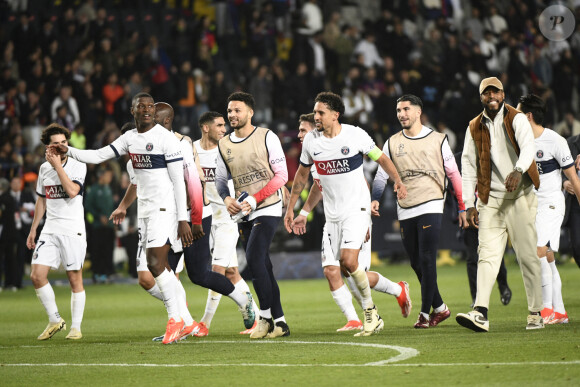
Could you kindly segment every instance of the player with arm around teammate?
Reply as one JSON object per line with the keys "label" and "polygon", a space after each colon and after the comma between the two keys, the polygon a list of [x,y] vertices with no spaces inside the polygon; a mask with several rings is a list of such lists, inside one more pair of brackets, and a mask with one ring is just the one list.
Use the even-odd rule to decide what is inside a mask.
{"label": "player with arm around teammate", "polygon": [[[86,233],[84,219],[83,199],[82,195],[86,173],[86,165],[65,155],[58,155],[47,150],[46,161],[40,167],[36,190],[38,195],[31,229],[26,242],[29,249],[34,249],[31,268],[31,279],[37,295],[49,318],[49,322],[45,330],[38,336],[38,340],[47,340],[62,329],[66,329],[66,324],[60,315],[56,304],[54,291],[47,277],[51,268],[58,269],[61,265],[65,268],[71,288],[71,303],[72,323],[70,331],[66,338],[76,340],[82,338],[81,327],[84,312],[86,297],[83,285],[82,270],[86,254]],[[57,124],[51,124],[42,133],[41,140],[44,145],[67,145],[71,131]],[[37,242],[35,242],[37,228],[45,213],[47,215],[45,224]]]}
{"label": "player with arm around teammate", "polygon": [[174,274],[167,269],[167,256],[172,240],[179,239],[186,247],[192,243],[192,234],[188,223],[185,185],[183,177],[183,158],[178,140],[162,126],[155,123],[154,118],[155,109],[153,97],[146,93],[138,93],[132,100],[131,112],[135,119],[136,130],[128,131],[108,146],[95,150],[80,150],[62,145],[50,147],[51,151],[57,153],[64,153],[80,161],[96,164],[126,154],[130,155],[137,179],[139,229],[145,248],[149,270],[153,274],[163,296],[168,315],[168,321],[163,343],[167,344],[177,341],[184,327],[184,322],[179,314],[178,301],[176,293],[177,280]]}

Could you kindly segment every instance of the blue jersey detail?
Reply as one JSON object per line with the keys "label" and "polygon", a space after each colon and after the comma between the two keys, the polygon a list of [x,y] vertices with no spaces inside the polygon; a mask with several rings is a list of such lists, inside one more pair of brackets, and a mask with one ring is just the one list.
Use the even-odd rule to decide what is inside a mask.
{"label": "blue jersey detail", "polygon": [[556,159],[549,159],[551,160],[536,161],[539,174],[546,174],[552,172],[561,168],[560,165]]}
{"label": "blue jersey detail", "polygon": [[134,154],[130,153],[131,161],[134,169],[154,169],[167,168],[167,163],[163,154]]}
{"label": "blue jersey detail", "polygon": [[353,156],[348,158],[331,160],[321,161],[315,161],[316,168],[319,175],[331,175],[347,173],[353,171],[362,166],[363,160],[363,156],[361,153],[357,153],[357,154]]}

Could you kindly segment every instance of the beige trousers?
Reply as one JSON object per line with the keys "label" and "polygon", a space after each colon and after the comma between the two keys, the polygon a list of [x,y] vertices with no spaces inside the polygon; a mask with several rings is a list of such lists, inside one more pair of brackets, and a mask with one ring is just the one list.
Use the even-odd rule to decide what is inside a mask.
{"label": "beige trousers", "polygon": [[540,263],[537,257],[536,248],[537,239],[535,223],[537,208],[537,198],[533,191],[516,199],[499,199],[490,196],[487,205],[478,200],[477,208],[479,213],[479,235],[477,285],[477,293],[476,300],[474,305],[489,308],[489,300],[505,250],[508,234],[515,251],[523,278],[528,304],[529,312],[539,312],[542,308],[541,271]]}

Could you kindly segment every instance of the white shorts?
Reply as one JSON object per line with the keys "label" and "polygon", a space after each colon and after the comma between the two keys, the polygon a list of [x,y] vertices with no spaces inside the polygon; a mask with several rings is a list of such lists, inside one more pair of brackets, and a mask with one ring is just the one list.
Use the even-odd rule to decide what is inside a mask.
{"label": "white shorts", "polygon": [[322,267],[329,266],[340,266],[340,255],[341,249],[353,249],[360,248],[359,257],[358,261],[365,271],[370,270],[371,250],[371,240],[365,243],[366,234],[371,226],[370,214],[362,211],[360,214],[352,215],[348,219],[337,222],[326,222],[323,230],[322,249],[321,253]]}
{"label": "white shorts", "polygon": [[37,264],[51,267],[56,270],[62,265],[66,271],[82,270],[86,255],[87,243],[85,237],[78,237],[59,234],[45,234],[41,233],[36,245],[32,258],[32,264]]}
{"label": "white shorts", "polygon": [[[136,258],[136,270],[137,272],[142,271],[149,271],[147,264],[147,262],[145,250],[141,245],[139,245]],[[176,273],[181,273],[179,272],[183,271],[184,265],[184,256],[182,253],[180,259],[176,268]]]}
{"label": "white shorts", "polygon": [[163,211],[159,211],[147,218],[138,218],[138,224],[139,240],[141,245],[145,248],[153,248],[163,246],[169,242],[171,245],[174,252],[182,251],[181,241],[177,239],[177,228],[178,224],[176,212],[174,213]]}
{"label": "white shorts", "polygon": [[557,204],[550,204],[546,205],[538,206],[536,218],[537,246],[540,247],[549,245],[552,251],[557,252],[559,248],[561,226],[563,221],[564,215],[563,208]]}
{"label": "white shorts", "polygon": [[238,267],[238,262],[236,248],[239,234],[238,231],[237,224],[230,222],[214,224],[212,223],[210,237],[210,249],[212,257],[212,265],[216,265],[227,268],[234,267]]}

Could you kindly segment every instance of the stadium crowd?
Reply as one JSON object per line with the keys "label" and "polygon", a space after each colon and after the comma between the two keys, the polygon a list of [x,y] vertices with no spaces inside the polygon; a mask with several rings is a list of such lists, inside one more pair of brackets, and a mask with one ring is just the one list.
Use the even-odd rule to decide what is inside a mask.
{"label": "stadium crowd", "polygon": [[[121,125],[132,120],[130,110],[132,97],[143,91],[175,107],[175,129],[198,140],[201,134],[196,121],[206,111],[225,113],[228,95],[237,90],[252,93],[256,102],[254,123],[270,128],[280,136],[288,162],[289,188],[299,164],[300,144],[296,138],[299,115],[312,111],[316,94],[327,89],[342,96],[346,109],[342,122],[362,126],[379,147],[400,128],[396,115],[396,100],[404,94],[415,94],[423,100],[423,124],[447,135],[452,150],[460,151],[468,121],[482,110],[477,89],[483,77],[497,76],[506,87],[506,101],[515,107],[519,97],[531,92],[542,97],[548,107],[544,125],[567,137],[579,135],[580,55],[580,22],[568,40],[555,41],[545,38],[538,29],[538,16],[548,2],[528,0],[450,1],[307,0],[237,1],[231,0],[211,2],[89,0],[85,1],[0,1],[0,177],[9,180],[10,187],[1,187],[4,195],[17,191],[17,206],[2,207],[3,230],[0,239],[0,274],[5,273],[4,287],[21,288],[24,262],[30,262],[31,252],[24,246],[34,213],[35,185],[39,167],[45,160],[45,148],[40,142],[40,132],[53,121],[71,130],[70,145],[80,149],[97,149],[119,138]],[[126,160],[108,162],[98,166],[88,165],[86,207],[87,228],[95,234],[115,238],[114,233],[94,231],[114,226],[107,220],[129,183],[124,167]],[[115,271],[109,265],[96,265],[95,279],[106,278]],[[133,223],[120,235],[135,246]],[[580,17],[580,2],[571,0],[565,4]],[[101,241],[89,240],[89,253],[99,248]]]}

